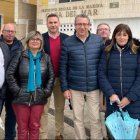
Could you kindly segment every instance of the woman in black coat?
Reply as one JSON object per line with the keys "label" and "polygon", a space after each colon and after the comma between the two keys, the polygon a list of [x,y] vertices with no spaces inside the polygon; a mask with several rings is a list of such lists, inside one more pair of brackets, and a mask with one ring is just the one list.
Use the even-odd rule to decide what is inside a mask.
{"label": "woman in black coat", "polygon": [[44,107],[44,104],[48,103],[47,102],[47,98],[51,95],[53,86],[54,78],[54,73],[52,64],[49,56],[42,50],[43,46],[43,42],[42,35],[37,31],[33,31],[28,34],[28,35],[25,42],[25,50],[22,52],[16,54],[13,58],[8,68],[7,73],[7,81],[10,89],[14,97],[13,104],[13,108],[16,116],[16,120],[18,125],[18,139],[21,140],[19,139],[29,140],[34,139],[38,140],[39,138],[39,131],[41,115],[43,111]]}

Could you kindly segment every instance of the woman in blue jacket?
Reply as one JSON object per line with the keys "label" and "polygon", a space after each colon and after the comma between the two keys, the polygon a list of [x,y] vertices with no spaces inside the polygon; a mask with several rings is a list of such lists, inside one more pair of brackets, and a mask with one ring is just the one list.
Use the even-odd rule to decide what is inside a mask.
{"label": "woman in blue jacket", "polygon": [[[120,24],[115,27],[110,45],[107,46],[102,54],[100,61],[98,72],[98,75],[100,87],[104,94],[105,94],[107,102],[107,108],[106,117],[109,115],[114,111],[119,109],[119,107],[123,109],[123,110],[127,110],[132,118],[139,119],[140,121],[140,58],[139,47],[135,45],[132,38],[132,34],[131,30],[128,25],[124,24]],[[114,103],[112,104],[114,105],[110,105],[110,102]],[[120,102],[117,102],[119,98]]]}

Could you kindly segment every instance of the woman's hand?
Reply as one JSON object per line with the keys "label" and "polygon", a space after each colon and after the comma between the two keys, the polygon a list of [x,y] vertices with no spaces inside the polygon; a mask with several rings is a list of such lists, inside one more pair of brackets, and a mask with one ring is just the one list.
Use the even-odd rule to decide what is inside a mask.
{"label": "woman's hand", "polygon": [[117,102],[115,103],[119,103],[118,99],[119,99],[118,95],[116,94],[112,94],[114,95],[110,96],[110,98],[109,98],[112,103]]}
{"label": "woman's hand", "polygon": [[70,90],[66,90],[64,93],[64,97],[67,99],[71,99],[71,94]]}
{"label": "woman's hand", "polygon": [[121,101],[118,103],[118,107],[123,108],[129,104],[130,102],[127,97],[123,97]]}

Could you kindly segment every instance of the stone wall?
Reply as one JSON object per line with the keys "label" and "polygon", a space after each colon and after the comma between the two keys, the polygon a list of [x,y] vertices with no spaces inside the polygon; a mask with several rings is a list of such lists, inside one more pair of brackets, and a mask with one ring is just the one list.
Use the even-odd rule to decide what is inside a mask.
{"label": "stone wall", "polygon": [[34,5],[25,3],[24,4],[22,0],[14,0],[16,1],[15,4],[15,21],[17,25],[17,35],[19,39],[20,39],[24,38],[27,34],[29,32],[32,30],[36,30],[36,5]]}
{"label": "stone wall", "polygon": [[[55,4],[51,4],[47,6],[40,5],[39,0],[38,0],[37,11],[37,29],[42,32],[45,32],[44,28],[46,28],[46,16],[51,13],[56,13],[59,15],[60,19],[62,25],[61,26],[60,31],[64,32],[68,34],[73,34],[74,30],[74,19],[77,14],[84,13],[90,17],[92,26],[91,27],[91,32],[96,32],[96,28],[99,23],[103,22],[107,22],[111,26],[112,32],[113,30],[117,24],[121,23],[125,23],[129,24],[133,31],[136,37],[140,38],[140,27],[139,27],[140,23],[140,0],[89,0],[73,2],[63,3],[59,4],[57,0]],[[139,33],[138,30],[138,28],[139,29]]]}
{"label": "stone wall", "polygon": [[10,22],[14,22],[14,0],[11,0],[7,1],[0,1],[0,15],[2,15],[2,19],[1,24],[7,23]]}

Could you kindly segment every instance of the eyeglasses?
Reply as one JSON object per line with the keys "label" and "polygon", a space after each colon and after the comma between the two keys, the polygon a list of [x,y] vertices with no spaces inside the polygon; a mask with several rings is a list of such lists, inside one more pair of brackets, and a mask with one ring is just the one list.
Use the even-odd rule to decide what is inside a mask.
{"label": "eyeglasses", "polygon": [[35,42],[37,42],[42,41],[38,38],[31,38],[30,41]]}
{"label": "eyeglasses", "polygon": [[16,33],[16,31],[10,30],[2,30],[7,33],[13,33],[11,34]]}
{"label": "eyeglasses", "polygon": [[85,27],[91,25],[88,23],[76,23],[75,25],[80,27],[83,26]]}

